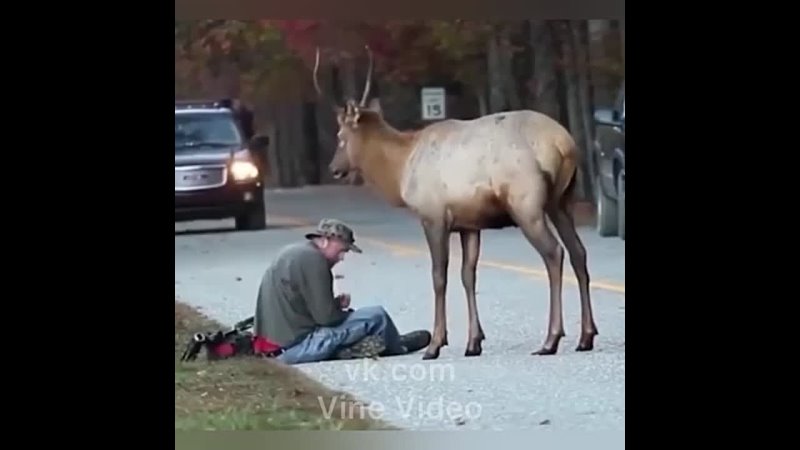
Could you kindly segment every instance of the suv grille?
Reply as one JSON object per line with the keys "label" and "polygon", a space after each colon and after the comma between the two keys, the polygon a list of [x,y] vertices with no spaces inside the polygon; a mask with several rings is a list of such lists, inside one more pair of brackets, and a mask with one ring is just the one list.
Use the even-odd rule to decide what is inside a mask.
{"label": "suv grille", "polygon": [[175,167],[175,191],[182,191],[211,188],[223,186],[227,180],[227,173],[226,166],[222,165],[216,166],[181,166]]}

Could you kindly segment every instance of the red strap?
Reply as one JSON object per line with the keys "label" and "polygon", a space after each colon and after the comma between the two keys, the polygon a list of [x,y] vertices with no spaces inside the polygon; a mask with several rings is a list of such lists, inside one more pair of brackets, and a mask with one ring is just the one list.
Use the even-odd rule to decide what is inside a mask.
{"label": "red strap", "polygon": [[256,336],[253,341],[253,349],[256,354],[263,353],[271,353],[280,350],[281,346],[265,338],[260,336]]}
{"label": "red strap", "polygon": [[212,350],[216,357],[225,358],[229,357],[233,355],[235,350],[233,345],[229,343],[223,343],[214,347]]}

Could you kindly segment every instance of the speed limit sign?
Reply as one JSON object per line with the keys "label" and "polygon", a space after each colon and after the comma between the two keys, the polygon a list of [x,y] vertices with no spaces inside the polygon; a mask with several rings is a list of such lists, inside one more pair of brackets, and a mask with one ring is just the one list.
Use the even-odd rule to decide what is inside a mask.
{"label": "speed limit sign", "polygon": [[445,89],[440,87],[425,87],[421,91],[422,120],[438,120],[446,118],[446,100]]}

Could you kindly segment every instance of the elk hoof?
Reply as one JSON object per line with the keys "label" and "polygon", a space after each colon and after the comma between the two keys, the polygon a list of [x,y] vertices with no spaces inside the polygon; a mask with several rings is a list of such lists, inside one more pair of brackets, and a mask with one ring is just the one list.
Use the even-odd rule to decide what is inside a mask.
{"label": "elk hoof", "polygon": [[481,338],[469,341],[466,350],[464,354],[465,357],[477,356],[481,355],[482,351]]}
{"label": "elk hoof", "polygon": [[531,355],[539,356],[546,355],[553,355],[557,353],[557,347],[548,347],[544,346],[538,350],[531,353]]}
{"label": "elk hoof", "polygon": [[438,359],[439,355],[440,352],[438,347],[435,347],[435,348],[427,350],[423,355],[422,360],[431,360]]}
{"label": "elk hoof", "polygon": [[440,349],[448,345],[447,339],[446,335],[438,339],[437,340],[435,336],[430,343],[423,357],[423,360],[437,359],[439,357]]}
{"label": "elk hoof", "polygon": [[467,348],[464,355],[465,357],[480,356],[482,352],[482,348],[478,345],[473,349]]}
{"label": "elk hoof", "polygon": [[561,338],[565,335],[562,330],[562,332],[550,333],[540,349],[532,353],[532,355],[552,355],[557,353],[559,346]]}
{"label": "elk hoof", "polygon": [[575,350],[576,351],[580,352],[593,350],[593,342],[594,338],[593,335],[585,335],[580,338],[578,345]]}

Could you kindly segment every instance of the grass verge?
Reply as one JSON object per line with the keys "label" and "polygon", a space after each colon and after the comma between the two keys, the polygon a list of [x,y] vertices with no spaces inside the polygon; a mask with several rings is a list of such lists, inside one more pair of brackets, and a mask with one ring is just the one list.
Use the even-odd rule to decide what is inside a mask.
{"label": "grass verge", "polygon": [[[370,430],[395,428],[370,417],[365,405],[346,393],[335,391],[313,380],[295,368],[267,359],[236,358],[224,361],[208,362],[202,352],[194,362],[182,363],[178,360],[192,334],[218,329],[223,326],[188,305],[176,300],[175,307],[175,430]],[[327,417],[324,413],[332,404],[336,405],[331,416]]]}

